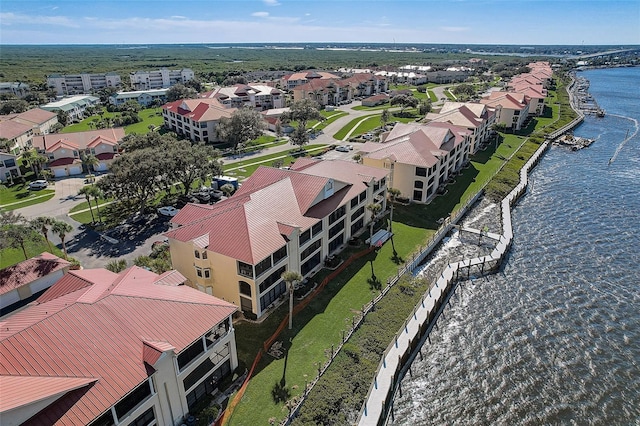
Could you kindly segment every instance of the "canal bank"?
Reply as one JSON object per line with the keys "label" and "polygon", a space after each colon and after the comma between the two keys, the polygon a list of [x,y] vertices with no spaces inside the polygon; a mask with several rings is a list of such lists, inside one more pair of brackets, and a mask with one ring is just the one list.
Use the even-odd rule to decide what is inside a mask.
{"label": "canal bank", "polygon": [[[448,264],[428,292],[424,294],[420,303],[415,308],[383,355],[361,411],[358,420],[358,425],[380,425],[386,423],[387,419],[393,419],[393,402],[396,392],[401,392],[400,382],[407,372],[416,356],[421,355],[420,348],[428,338],[430,332],[437,322],[451,296],[455,291],[459,278],[463,277],[478,276],[497,270],[510,247],[513,237],[513,230],[511,220],[511,208],[527,189],[528,173],[538,162],[551,142],[545,141],[520,171],[520,182],[500,204],[502,232],[495,247],[489,255],[466,259]],[[421,262],[411,266],[416,268]],[[453,223],[458,223],[455,218]]]}

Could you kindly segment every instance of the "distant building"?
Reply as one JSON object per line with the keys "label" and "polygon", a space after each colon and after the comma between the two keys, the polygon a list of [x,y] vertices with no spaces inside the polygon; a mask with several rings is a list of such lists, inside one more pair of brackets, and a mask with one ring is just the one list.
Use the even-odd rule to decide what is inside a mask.
{"label": "distant building", "polygon": [[23,98],[28,94],[30,90],[30,86],[26,83],[20,82],[0,82],[0,95],[7,95],[7,94],[15,96],[19,98]]}
{"label": "distant building", "polygon": [[144,107],[147,107],[155,103],[165,103],[167,99],[166,96],[168,89],[152,89],[148,90],[143,90],[124,92],[117,92],[109,97],[109,103],[118,106],[130,101],[134,101]]}
{"label": "distant building", "polygon": [[175,132],[180,135],[184,135],[194,142],[218,142],[216,128],[220,120],[225,117],[230,117],[236,108],[227,108],[216,99],[187,99],[179,100],[165,104],[162,108],[163,119],[165,128]]}
{"label": "distant building", "polygon": [[183,84],[193,79],[194,77],[194,73],[191,69],[185,68],[180,70],[172,70],[164,69],[149,71],[137,71],[130,74],[131,86],[137,91],[142,91],[156,89],[168,88],[179,83]]}
{"label": "distant building", "polygon": [[90,93],[104,88],[111,87],[115,88],[121,85],[121,79],[118,74],[110,72],[103,74],[90,74],[86,73],[80,74],[66,75],[54,74],[47,76],[47,86],[55,90],[59,96],[65,96]]}
{"label": "distant building", "polygon": [[287,90],[291,90],[298,86],[305,84],[312,80],[329,79],[339,79],[339,76],[328,72],[318,71],[313,70],[311,71],[304,71],[288,74],[282,77],[281,82],[283,88]]}
{"label": "distant building", "polygon": [[528,117],[529,113],[529,102],[526,95],[522,93],[512,92],[494,91],[479,101],[483,104],[495,109],[497,114],[496,123],[504,124],[507,128],[515,131],[521,129]]}
{"label": "distant building", "polygon": [[56,112],[60,110],[67,112],[70,120],[82,120],[84,117],[85,109],[89,106],[93,106],[99,103],[100,99],[94,96],[84,95],[77,95],[46,104],[41,106],[42,109],[49,111]]}
{"label": "distant building", "polygon": [[209,92],[202,94],[202,98],[215,98],[226,107],[240,108],[245,107],[250,107],[260,111],[275,109],[284,108],[285,104],[285,99],[281,90],[270,86],[250,83],[252,84],[237,84],[233,86],[217,88]]}
{"label": "distant building", "polygon": [[362,73],[346,78],[322,79],[313,79],[304,84],[297,86],[293,89],[294,101],[305,99],[313,100],[322,106],[331,105],[339,105],[343,102],[351,102],[354,98],[369,97],[384,92],[388,89],[387,79],[382,76]]}
{"label": "distant building", "polygon": [[210,394],[217,390],[220,382],[234,371],[238,365],[232,316],[236,309],[234,305],[183,285],[186,279],[175,270],[160,275],[134,266],[118,274],[102,269],[69,271],[34,302],[23,309],[3,318],[0,334],[0,387],[2,394],[0,413],[3,425],[133,425],[175,425],[185,423],[190,412]]}
{"label": "distant building", "polygon": [[57,114],[40,108],[33,108],[22,113],[0,116],[0,137],[14,142],[10,152],[17,154],[24,150],[30,149],[32,145],[32,136],[37,135],[48,134],[53,126],[58,123]]}
{"label": "distant building", "polygon": [[34,300],[64,275],[69,270],[71,263],[52,254],[45,252],[37,256],[1,270],[0,271],[0,315],[4,315],[12,311],[21,307]]}

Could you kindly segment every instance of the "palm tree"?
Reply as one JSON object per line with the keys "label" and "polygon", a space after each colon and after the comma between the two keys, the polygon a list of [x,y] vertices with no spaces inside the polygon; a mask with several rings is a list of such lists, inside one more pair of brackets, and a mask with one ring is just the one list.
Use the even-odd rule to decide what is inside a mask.
{"label": "palm tree", "polygon": [[387,125],[386,124],[390,119],[390,114],[388,109],[386,107],[382,112],[380,117],[380,121],[383,128]]}
{"label": "palm tree", "polygon": [[394,188],[388,188],[387,191],[391,199],[390,212],[389,231],[392,232],[393,213],[394,209],[394,203],[396,199],[401,193],[400,189]]}
{"label": "palm tree", "polygon": [[95,171],[95,166],[99,164],[99,161],[96,156],[92,154],[87,155],[82,153],[81,158],[83,168],[86,168],[87,173],[91,173]]}
{"label": "palm tree", "polygon": [[95,220],[90,200],[91,192],[91,186],[83,186],[78,192],[79,195],[84,195],[89,205],[90,212],[92,217],[92,223],[96,221]]}
{"label": "palm tree", "polygon": [[99,209],[99,205],[98,201],[99,199],[104,197],[104,194],[102,190],[98,187],[94,185],[90,185],[88,191],[88,195],[93,196],[100,223],[101,221],[102,223],[101,214]]}
{"label": "palm tree", "polygon": [[67,259],[67,251],[65,243],[65,238],[67,234],[73,231],[73,227],[69,224],[65,222],[61,221],[55,220],[52,226],[52,232],[58,235],[61,241],[63,249],[65,259]]}
{"label": "palm tree", "polygon": [[375,203],[371,203],[366,206],[367,207],[365,208],[371,212],[370,233],[370,245],[373,245],[373,230],[375,219],[378,213],[382,208],[383,207],[379,204]]}
{"label": "palm tree", "polygon": [[39,155],[36,155],[32,161],[32,163],[35,168],[36,176],[41,177],[43,169],[43,165],[47,163],[49,160],[46,156],[38,154]]}
{"label": "palm tree", "polygon": [[226,198],[227,197],[229,197],[231,193],[235,190],[234,186],[231,184],[228,183],[223,185],[219,188],[223,193],[225,193]]}
{"label": "palm tree", "polygon": [[295,271],[288,270],[282,273],[281,277],[287,284],[289,291],[289,329],[292,329],[293,303],[293,299],[294,289],[295,283],[300,282],[303,278],[299,272]]}
{"label": "palm tree", "polygon": [[33,229],[41,232],[45,239],[47,243],[49,248],[49,252],[52,252],[52,248],[50,240],[48,238],[49,226],[53,225],[55,221],[54,219],[50,217],[40,216],[31,221],[31,225]]}
{"label": "palm tree", "polygon": [[28,150],[23,153],[21,157],[23,164],[24,164],[31,168],[35,175],[34,165],[35,159],[37,155],[35,151],[33,150]]}

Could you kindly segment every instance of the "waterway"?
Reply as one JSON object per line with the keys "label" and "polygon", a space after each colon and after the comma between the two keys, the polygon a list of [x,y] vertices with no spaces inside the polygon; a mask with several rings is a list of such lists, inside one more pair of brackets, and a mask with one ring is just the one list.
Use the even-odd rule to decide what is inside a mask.
{"label": "waterway", "polygon": [[513,211],[514,241],[509,256],[498,274],[465,282],[461,286],[422,350],[423,358],[418,357],[402,383],[402,397],[396,395],[392,425],[517,425],[560,424],[587,425],[640,425],[640,268],[640,137],[637,131],[640,118],[640,68],[593,69],[579,74],[591,81],[590,91],[607,113],[605,118],[588,117],[573,133],[579,136],[598,139],[590,147],[576,152],[560,147],[551,147],[531,175],[530,187]]}

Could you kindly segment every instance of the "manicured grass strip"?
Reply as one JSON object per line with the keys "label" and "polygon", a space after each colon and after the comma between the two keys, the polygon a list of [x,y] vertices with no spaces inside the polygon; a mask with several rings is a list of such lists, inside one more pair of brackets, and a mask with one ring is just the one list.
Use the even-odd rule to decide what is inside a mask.
{"label": "manicured grass strip", "polygon": [[55,194],[55,190],[45,189],[37,191],[30,191],[27,184],[19,184],[9,187],[0,187],[0,208],[7,210],[12,210],[44,202],[52,198]]}
{"label": "manicured grass strip", "polygon": [[[129,134],[133,133],[140,134],[145,134],[151,131],[149,128],[150,124],[156,127],[163,125],[163,119],[161,115],[157,115],[157,112],[161,112],[161,108],[147,108],[139,111],[138,114],[142,121],[126,126],[125,127],[125,134]],[[107,118],[112,119],[121,115],[121,113],[115,112],[108,112],[104,108],[102,116],[97,114],[88,117],[84,119],[79,123],[72,124],[64,127],[59,133],[68,133],[95,130],[98,122]]]}
{"label": "manicured grass strip", "polygon": [[428,90],[427,92],[430,100],[432,102],[437,102],[438,100],[437,96],[432,90]]}
{"label": "manicured grass strip", "polygon": [[447,98],[452,101],[456,101],[457,99],[449,89],[445,90],[444,89],[444,93]]}
{"label": "manicured grass strip", "polygon": [[373,117],[377,117],[379,123],[379,115],[375,115],[360,117],[356,118],[352,120],[341,129],[333,135],[334,138],[338,140],[342,140],[356,125],[365,119]]}

